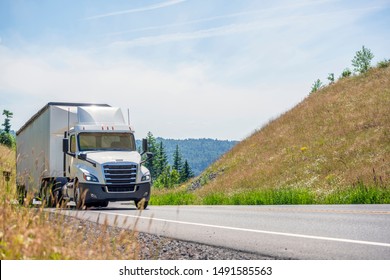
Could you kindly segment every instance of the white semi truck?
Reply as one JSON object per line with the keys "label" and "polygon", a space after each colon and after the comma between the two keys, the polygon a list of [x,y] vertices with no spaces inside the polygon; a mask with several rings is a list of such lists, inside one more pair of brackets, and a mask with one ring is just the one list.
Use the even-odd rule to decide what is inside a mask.
{"label": "white semi truck", "polygon": [[[126,122],[120,109],[104,104],[68,103],[50,102],[27,121],[17,133],[17,185],[20,197],[24,199],[27,193],[33,193],[38,201],[44,202],[49,206],[64,204],[72,205],[79,209],[94,206],[106,207],[109,202],[120,201],[134,201],[138,209],[147,208],[151,191],[151,180],[150,171],[142,164],[154,155],[147,152],[147,139],[142,140],[143,154],[137,153],[133,128]],[[143,161],[142,154],[146,155]]]}

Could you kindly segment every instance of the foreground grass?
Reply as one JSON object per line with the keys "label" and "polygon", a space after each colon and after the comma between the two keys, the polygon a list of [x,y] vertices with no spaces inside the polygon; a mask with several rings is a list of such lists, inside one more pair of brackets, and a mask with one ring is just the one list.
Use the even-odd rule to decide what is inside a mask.
{"label": "foreground grass", "polygon": [[[51,260],[60,259],[64,260],[71,259],[105,259],[136,259],[138,250],[135,233],[128,230],[110,230],[106,222],[102,225],[95,223],[87,223],[77,219],[71,218],[58,214],[49,213],[42,208],[32,208],[28,206],[22,206],[16,203],[15,186],[15,152],[0,145],[0,259],[40,259]],[[2,175],[4,170],[11,171],[11,179],[8,183]]]}

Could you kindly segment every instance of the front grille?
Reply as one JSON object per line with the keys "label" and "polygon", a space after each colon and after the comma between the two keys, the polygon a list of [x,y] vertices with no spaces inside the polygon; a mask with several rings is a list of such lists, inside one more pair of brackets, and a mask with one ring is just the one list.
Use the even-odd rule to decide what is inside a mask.
{"label": "front grille", "polygon": [[103,191],[110,193],[115,193],[128,192],[132,192],[136,191],[136,187],[135,185],[127,186],[109,185],[111,186],[106,186],[104,189],[103,187]]}
{"label": "front grille", "polygon": [[137,164],[123,164],[119,165],[115,164],[105,164],[107,165],[103,165],[104,173],[106,181],[107,186],[114,185],[116,186],[114,187],[131,187],[128,185],[133,185],[136,183],[137,169]]}

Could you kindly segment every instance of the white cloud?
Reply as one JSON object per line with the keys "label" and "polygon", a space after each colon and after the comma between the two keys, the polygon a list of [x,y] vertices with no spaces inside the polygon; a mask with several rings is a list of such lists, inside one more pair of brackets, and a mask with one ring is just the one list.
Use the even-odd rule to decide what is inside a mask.
{"label": "white cloud", "polygon": [[[317,33],[325,28],[329,30],[347,22],[351,22],[362,16],[379,9],[379,5],[373,7],[357,8],[340,10],[329,12],[316,12],[309,15],[304,15],[298,14],[293,16],[269,14],[264,11],[256,11],[222,16],[221,18],[233,16],[255,14],[264,14],[261,20],[231,24],[210,28],[197,30],[188,32],[172,33],[151,36],[141,37],[129,40],[119,40],[110,44],[110,47],[126,48],[144,46],[157,45],[167,43],[208,38],[242,33],[259,30],[263,30],[267,31],[281,27],[293,28],[299,28],[299,26],[309,26],[313,31],[315,26],[318,26],[319,30],[316,30]],[[139,29],[143,31],[164,28],[166,27],[179,26],[216,19],[220,17],[209,18],[191,21],[178,24],[157,27],[155,26]],[[108,35],[120,35],[128,32],[109,33]],[[273,8],[268,11],[274,11],[279,9]],[[295,32],[289,36],[296,36]],[[327,1],[319,1],[320,4]]]}
{"label": "white cloud", "polygon": [[83,19],[86,20],[91,20],[121,15],[125,14],[129,14],[142,12],[146,11],[159,9],[174,5],[176,5],[184,2],[187,0],[171,0],[169,1],[163,2],[148,6],[127,10],[125,10],[114,12],[103,14],[87,17]]}
{"label": "white cloud", "polygon": [[237,18],[241,17],[242,18],[253,16],[257,18],[262,17],[263,19],[267,18],[271,19],[275,17],[280,12],[295,8],[300,8],[312,6],[327,3],[334,2],[338,0],[325,0],[323,1],[314,1],[294,3],[289,5],[279,6],[264,9],[244,11],[230,14],[226,14],[209,17],[197,19],[189,20],[184,22],[180,22],[171,24],[152,26],[135,29],[127,30],[116,32],[104,34],[104,35],[109,36],[121,35],[135,32],[144,31],[159,30],[168,28],[173,27],[179,27],[201,23],[209,22],[224,19]]}
{"label": "white cloud", "polygon": [[[0,94],[10,93],[25,101],[20,103],[16,99],[9,109],[14,112],[13,125],[17,129],[42,106],[51,101],[108,103],[113,106],[123,107],[124,114],[129,107],[131,111],[131,116],[139,137],[145,136],[148,131],[152,131],[155,135],[174,138],[206,137],[230,139],[237,139],[245,135],[258,125],[260,116],[259,112],[268,106],[264,98],[257,96],[253,90],[242,88],[236,88],[213,81],[208,78],[208,65],[200,63],[191,63],[179,65],[174,71],[168,72],[153,68],[138,60],[129,58],[107,63],[99,62],[92,54],[60,49],[31,56],[3,48],[0,51]],[[258,104],[263,98],[264,104]]]}
{"label": "white cloud", "polygon": [[212,28],[183,33],[165,34],[156,36],[144,37],[131,40],[127,41],[118,41],[111,44],[112,47],[131,47],[138,46],[155,45],[164,43],[181,41],[199,39],[207,38],[249,31],[266,27],[260,22],[253,22],[255,23],[239,24],[235,24]]}

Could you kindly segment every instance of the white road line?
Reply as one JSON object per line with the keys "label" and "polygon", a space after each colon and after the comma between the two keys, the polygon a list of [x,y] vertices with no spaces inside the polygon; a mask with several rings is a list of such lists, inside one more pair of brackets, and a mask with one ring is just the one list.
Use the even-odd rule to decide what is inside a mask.
{"label": "white road line", "polygon": [[108,215],[114,215],[126,217],[132,217],[132,218],[148,220],[153,221],[165,222],[177,224],[197,226],[204,227],[222,229],[238,231],[257,233],[284,236],[301,238],[322,240],[338,242],[351,243],[366,245],[386,247],[390,247],[390,243],[386,243],[366,241],[358,240],[337,238],[327,237],[308,235],[288,233],[271,231],[241,228],[215,225],[199,223],[188,222],[171,220],[155,218],[151,217],[146,217],[135,215],[122,214],[113,212],[99,211],[95,211],[93,212]]}

